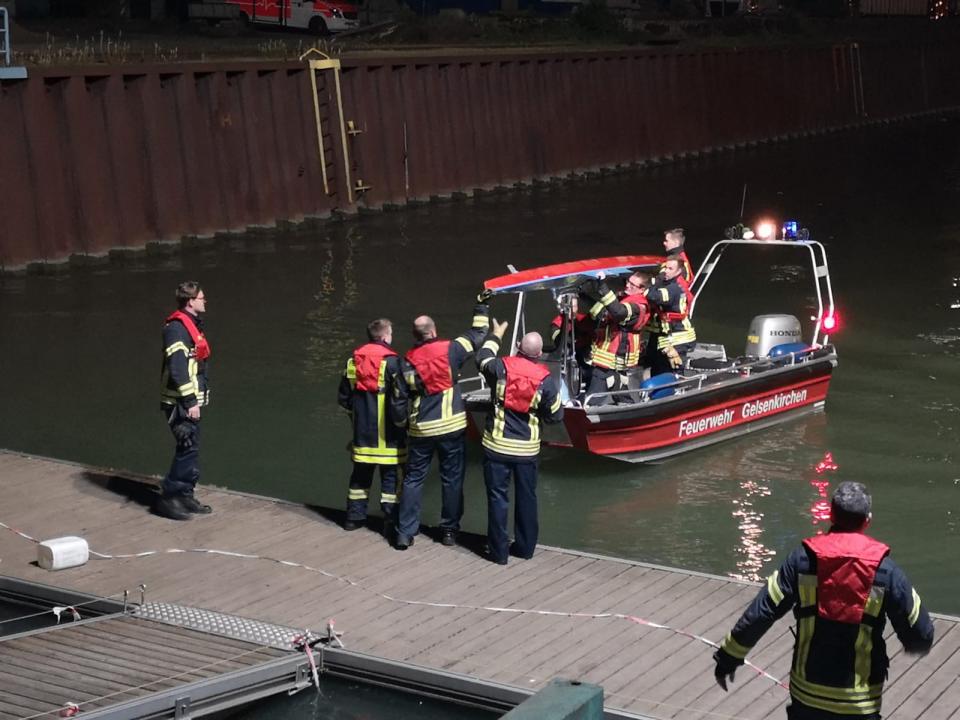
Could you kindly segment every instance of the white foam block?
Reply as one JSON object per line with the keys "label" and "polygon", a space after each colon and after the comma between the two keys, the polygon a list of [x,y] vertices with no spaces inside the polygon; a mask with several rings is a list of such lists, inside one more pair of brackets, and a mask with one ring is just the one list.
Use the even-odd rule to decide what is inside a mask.
{"label": "white foam block", "polygon": [[38,563],[41,568],[49,570],[58,570],[83,565],[89,560],[89,550],[87,542],[83,538],[72,536],[44,540],[38,546]]}

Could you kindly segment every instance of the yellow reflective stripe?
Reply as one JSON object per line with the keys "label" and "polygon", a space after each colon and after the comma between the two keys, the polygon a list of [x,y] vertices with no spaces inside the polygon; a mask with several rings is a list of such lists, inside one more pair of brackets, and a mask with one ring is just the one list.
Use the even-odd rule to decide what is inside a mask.
{"label": "yellow reflective stripe", "polygon": [[662,349],[668,346],[673,346],[696,341],[696,331],[692,329],[674,332],[661,336],[658,340],[658,349]]}
{"label": "yellow reflective stripe", "polygon": [[353,383],[355,383],[356,377],[356,369],[354,359],[350,358],[347,362],[345,372],[345,376]]}
{"label": "yellow reflective stripe", "polygon": [[591,318],[596,319],[599,315],[605,308],[604,304],[598,301],[594,303],[589,310],[589,314]]}
{"label": "yellow reflective stripe", "polygon": [[177,352],[183,352],[184,354],[189,356],[190,352],[186,345],[182,341],[178,341],[165,348],[165,355],[168,357],[172,355]]}
{"label": "yellow reflective stripe", "polygon": [[355,446],[352,451],[356,454],[363,454],[371,456],[396,457],[400,454],[407,451],[403,448],[377,447],[379,448]]}
{"label": "yellow reflective stripe", "polygon": [[501,379],[498,382],[496,388],[496,401],[493,408],[494,412],[493,435],[496,437],[503,437],[505,425],[505,409],[503,404],[504,400],[505,386],[505,381]]}
{"label": "yellow reflective stripe", "polygon": [[720,647],[724,652],[737,659],[744,659],[750,650],[751,648],[738,643],[729,632],[722,642]]}
{"label": "yellow reflective stripe", "polygon": [[416,375],[413,370],[409,370],[404,372],[404,379],[409,388],[414,389],[416,388]]}
{"label": "yellow reflective stripe", "polygon": [[484,342],[481,347],[481,350],[489,350],[495,353],[499,352],[500,344],[498,340],[491,339]]}
{"label": "yellow reflective stripe", "polygon": [[368,498],[368,491],[363,489],[349,488],[348,493],[348,500],[362,500]]}
{"label": "yellow reflective stripe", "polygon": [[917,621],[920,613],[921,601],[920,597],[916,590],[912,588],[912,598],[913,606],[908,618],[908,623],[910,627],[913,627]]}
{"label": "yellow reflective stripe", "polygon": [[472,327],[477,329],[482,328],[487,328],[489,325],[489,320],[488,316],[484,315],[474,315],[472,321]]}
{"label": "yellow reflective stripe", "polygon": [[864,607],[864,614],[874,617],[879,617],[885,592],[882,587],[873,586]]}
{"label": "yellow reflective stripe", "polygon": [[599,302],[604,306],[608,306],[616,301],[616,295],[612,291],[608,291],[607,293],[602,296]]}
{"label": "yellow reflective stripe", "polygon": [[464,348],[468,352],[474,352],[474,346],[468,339],[461,336],[456,338],[456,342]]}
{"label": "yellow reflective stripe", "polygon": [[658,290],[660,294],[661,301],[664,303],[668,303],[670,299],[669,291],[665,288],[659,288]]}
{"label": "yellow reflective stripe", "polygon": [[501,454],[513,456],[529,457],[536,456],[539,452],[540,448],[540,444],[539,440],[534,441],[528,440],[515,440],[494,437],[489,431],[485,431],[482,440],[482,445],[487,448]]}
{"label": "yellow reflective stripe", "polygon": [[791,675],[791,691],[798,690],[803,693],[817,698],[823,701],[837,701],[841,707],[849,707],[854,706],[861,707],[860,703],[869,703],[879,701],[883,687],[882,683],[871,685],[865,685],[855,688],[847,688],[817,684]]}
{"label": "yellow reflective stripe", "polygon": [[381,449],[377,448],[354,448],[352,452],[352,461],[364,464],[372,464],[395,465],[404,463],[406,460],[406,449],[399,450],[392,448]]}
{"label": "yellow reflective stripe", "polygon": [[[791,675],[805,680],[805,670],[815,623],[815,616],[799,618],[797,625],[797,635],[795,657],[795,664]],[[817,576],[800,573],[798,580],[800,603],[800,607],[816,606]]]}
{"label": "yellow reflective stripe", "polygon": [[453,410],[454,388],[452,387],[446,389],[442,392],[441,407],[441,419],[448,419],[453,416]]}
{"label": "yellow reflective stripe", "polygon": [[182,395],[193,394],[194,383],[190,382],[180,386],[177,388],[178,392]]}
{"label": "yellow reflective stripe", "polygon": [[873,647],[872,632],[872,626],[861,624],[859,628],[858,635],[854,647],[855,651],[854,658],[854,688],[859,690],[868,687],[868,683],[871,669],[871,655]]}
{"label": "yellow reflective stripe", "polygon": [[553,402],[549,409],[551,414],[554,414],[558,412],[560,408],[562,403],[561,398],[559,393],[557,393]]}
{"label": "yellow reflective stripe", "polygon": [[381,448],[386,448],[386,425],[385,410],[386,400],[384,394],[377,394],[377,403],[378,447]]}
{"label": "yellow reflective stripe", "polygon": [[390,493],[381,493],[380,500],[381,503],[397,503],[397,495]]}
{"label": "yellow reflective stripe", "polygon": [[451,418],[415,423],[411,420],[409,431],[409,435],[415,437],[425,437],[441,435],[456,431],[467,427],[467,418],[465,412],[461,412]]}
{"label": "yellow reflective stripe", "polygon": [[783,601],[784,597],[782,590],[779,588],[778,579],[778,571],[774,571],[767,579],[767,592],[776,607]]}

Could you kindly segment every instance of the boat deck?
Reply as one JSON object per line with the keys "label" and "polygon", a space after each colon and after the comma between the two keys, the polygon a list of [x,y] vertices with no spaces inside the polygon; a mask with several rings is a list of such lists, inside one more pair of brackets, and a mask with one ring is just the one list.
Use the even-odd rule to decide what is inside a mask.
{"label": "boat deck", "polygon": [[[178,523],[153,516],[145,509],[153,490],[137,480],[71,464],[0,452],[1,521],[41,540],[70,534],[85,537],[94,551],[114,555],[161,551],[141,558],[91,559],[85,566],[51,573],[36,566],[36,545],[0,527],[0,571],[9,576],[115,598],[145,583],[147,602],[187,605],[289,627],[323,630],[332,617],[348,648],[400,663],[454,672],[529,690],[560,676],[602,684],[607,707],[651,718],[783,718],[788,695],[783,687],[745,667],[727,694],[714,685],[710,646],[684,634],[636,622],[643,619],[719,642],[755,593],[756,585],[724,578],[542,546],[533,559],[497,567],[467,547],[447,548],[423,535],[405,554],[395,551],[373,529],[345,533],[324,511],[229,491],[207,490],[202,494],[215,508],[214,514]],[[925,658],[906,656],[894,638],[889,683],[884,696],[884,717],[891,720],[960,718],[960,631],[957,617],[936,616],[937,641]],[[776,678],[787,677],[792,644],[789,623],[780,621],[749,658]],[[209,549],[257,556],[261,559],[213,553]],[[591,617],[599,613],[634,617]]]}

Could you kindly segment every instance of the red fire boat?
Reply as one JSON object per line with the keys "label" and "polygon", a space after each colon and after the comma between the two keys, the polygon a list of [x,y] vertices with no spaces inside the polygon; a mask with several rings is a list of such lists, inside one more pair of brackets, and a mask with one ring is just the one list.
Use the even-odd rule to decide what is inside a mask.
{"label": "red fire boat", "polygon": [[[698,342],[680,371],[644,379],[642,370],[635,371],[626,390],[585,395],[574,350],[574,306],[580,284],[602,272],[609,278],[624,277],[639,269],[656,273],[663,258],[655,256],[622,256],[576,261],[517,271],[485,281],[484,286],[496,295],[517,295],[511,352],[516,352],[517,340],[526,330],[525,306],[531,292],[550,293],[563,322],[557,349],[543,360],[560,382],[566,408],[562,425],[543,427],[545,444],[577,449],[630,462],[654,461],[784,422],[824,408],[832,373],[838,362],[836,349],[828,340],[837,323],[826,253],[821,243],[809,240],[805,230],[797,231],[796,223],[784,224],[783,239],[757,239],[749,229],[740,237],[721,240],[712,246],[691,285],[693,300],[688,316],[693,319],[698,300],[726,249],[735,245],[777,247],[806,255],[811,265],[817,308],[808,342],[803,340],[800,320],[790,314],[758,315],[750,323],[744,355],[729,357],[723,345]],[[483,415],[491,405],[491,391],[480,376],[464,379],[464,394],[474,427],[482,427]]]}

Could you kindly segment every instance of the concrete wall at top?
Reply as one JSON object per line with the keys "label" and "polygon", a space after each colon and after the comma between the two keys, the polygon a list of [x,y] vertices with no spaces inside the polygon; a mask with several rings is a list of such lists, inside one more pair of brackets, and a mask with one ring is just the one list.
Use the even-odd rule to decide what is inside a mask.
{"label": "concrete wall at top", "polygon": [[[204,234],[366,206],[373,208],[439,195],[761,141],[960,107],[960,48],[948,46],[842,46],[816,48],[643,52],[639,51],[343,61],[342,80],[343,117],[359,132],[347,132],[345,158],[331,70],[316,73],[324,153],[320,156],[309,70],[297,63],[218,63],[32,70],[28,80],[0,82],[0,267],[10,269],[38,260],[52,260]],[[351,183],[368,187],[349,202],[347,173]],[[330,180],[326,193],[321,180],[324,168]]]}

